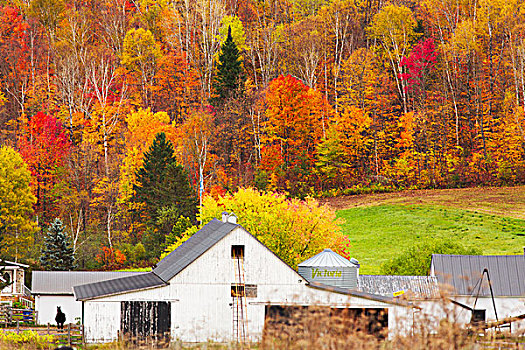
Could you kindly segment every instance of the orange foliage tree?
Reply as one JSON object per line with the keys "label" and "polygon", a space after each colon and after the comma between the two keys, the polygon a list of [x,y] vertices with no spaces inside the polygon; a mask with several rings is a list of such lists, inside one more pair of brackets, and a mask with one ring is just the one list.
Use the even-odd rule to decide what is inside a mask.
{"label": "orange foliage tree", "polygon": [[266,135],[262,139],[263,146],[261,164],[261,169],[267,173],[271,180],[271,186],[278,189],[304,194],[314,182],[312,175],[312,169],[315,163],[316,147],[323,134],[325,118],[328,113],[328,106],[322,95],[317,91],[308,87],[296,78],[289,76],[280,76],[271,82],[266,93],[266,102],[267,106],[266,113],[267,120],[265,124]]}
{"label": "orange foliage tree", "polygon": [[100,253],[96,257],[97,262],[101,265],[101,270],[116,270],[120,268],[123,268],[126,261],[126,257],[120,250],[103,246]]}

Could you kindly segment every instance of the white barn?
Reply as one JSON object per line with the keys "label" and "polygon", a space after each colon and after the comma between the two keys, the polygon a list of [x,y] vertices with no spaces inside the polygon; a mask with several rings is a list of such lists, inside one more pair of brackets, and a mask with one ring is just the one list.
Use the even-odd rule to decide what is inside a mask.
{"label": "white barn", "polygon": [[60,306],[62,310],[66,315],[66,323],[75,323],[81,320],[82,312],[82,303],[76,300],[73,293],[73,286],[97,282],[140,274],[145,272],[127,272],[83,271],[33,271],[32,276],[31,293],[35,300],[35,310],[37,313],[37,324],[43,325],[48,324],[55,324],[55,319],[57,306]]}
{"label": "white barn", "polygon": [[[310,283],[237,223],[234,218],[224,214],[222,221],[215,219],[207,224],[187,241],[165,258],[149,273],[74,287],[75,297],[82,302],[86,342],[106,342],[116,340],[120,333],[137,335],[169,332],[171,339],[178,339],[185,342],[204,342],[209,340],[227,342],[239,338],[239,318],[243,319],[247,329],[246,338],[254,342],[261,339],[266,318],[273,308],[319,305],[335,308],[352,308],[364,310],[383,310],[387,315],[388,333],[407,332],[411,326],[409,321],[413,319],[414,307],[407,302],[390,297],[336,287],[331,287],[315,282]],[[243,296],[245,301],[244,309],[240,315],[237,307]]]}

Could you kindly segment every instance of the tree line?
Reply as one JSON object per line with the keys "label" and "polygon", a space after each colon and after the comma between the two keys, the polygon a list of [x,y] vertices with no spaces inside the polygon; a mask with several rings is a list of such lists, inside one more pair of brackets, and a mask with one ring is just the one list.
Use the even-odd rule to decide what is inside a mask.
{"label": "tree line", "polygon": [[[29,193],[14,188],[0,190],[5,199],[19,191],[25,200],[17,204],[2,204],[0,229],[5,241],[17,242],[26,257],[36,258],[50,224],[59,217],[67,227],[80,267],[92,267],[97,255],[100,261],[115,259],[116,249],[129,259],[146,260],[160,254],[174,228],[196,224],[197,206],[208,196],[218,199],[241,188],[255,187],[264,191],[286,192],[290,197],[324,196],[375,190],[379,191],[406,188],[432,188],[519,184],[525,182],[525,89],[524,2],[520,0],[414,0],[410,1],[354,0],[108,0],[38,0],[24,1],[4,0],[0,6],[0,143],[5,154],[1,160],[22,172],[21,160],[31,175],[20,180],[31,185]],[[34,240],[30,250],[24,239]]]}

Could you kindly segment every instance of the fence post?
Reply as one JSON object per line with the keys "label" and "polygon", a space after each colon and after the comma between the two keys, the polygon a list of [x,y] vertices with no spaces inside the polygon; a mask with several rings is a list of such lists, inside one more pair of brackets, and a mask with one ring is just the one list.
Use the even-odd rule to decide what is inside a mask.
{"label": "fence post", "polygon": [[47,326],[47,333],[49,336],[50,332],[50,324],[48,321]]}
{"label": "fence post", "polygon": [[71,340],[71,323],[69,323],[68,326],[68,344],[71,348],[72,345]]}
{"label": "fence post", "polygon": [[17,323],[16,326],[17,330],[17,334],[21,333],[20,332],[20,321],[18,320],[15,322]]}
{"label": "fence post", "polygon": [[80,329],[81,331],[81,339],[83,348],[85,348],[86,343],[85,342],[84,327],[84,325],[82,324]]}

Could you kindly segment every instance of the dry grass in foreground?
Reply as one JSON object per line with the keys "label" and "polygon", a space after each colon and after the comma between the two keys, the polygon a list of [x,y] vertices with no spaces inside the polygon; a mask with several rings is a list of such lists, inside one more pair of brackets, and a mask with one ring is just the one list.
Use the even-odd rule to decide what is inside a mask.
{"label": "dry grass in foreground", "polygon": [[[446,297],[442,296],[442,304],[437,306],[444,312],[442,321],[437,324],[423,316],[410,316],[406,323],[397,319],[396,325],[408,325],[413,319],[415,327],[409,327],[407,335],[403,336],[388,337],[386,325],[388,322],[382,309],[372,312],[356,312],[360,309],[332,308],[324,306],[303,307],[301,306],[284,308],[267,317],[261,343],[252,344],[223,344],[211,342],[196,344],[185,344],[179,341],[161,344],[157,347],[149,345],[145,346],[138,346],[132,342],[119,342],[97,345],[88,345],[85,349],[96,350],[145,350],[161,348],[172,350],[195,349],[207,350],[218,349],[246,349],[279,350],[319,349],[340,350],[346,349],[359,350],[395,350],[399,349],[422,350],[432,350],[525,349],[525,330],[513,334],[492,332],[484,333],[475,329],[467,329],[457,321]],[[27,343],[14,343],[4,336],[0,341],[0,350],[22,349],[27,350],[53,350],[55,346],[40,340],[31,340]],[[418,311],[417,315],[424,315]],[[431,323],[436,326],[431,328]]]}

